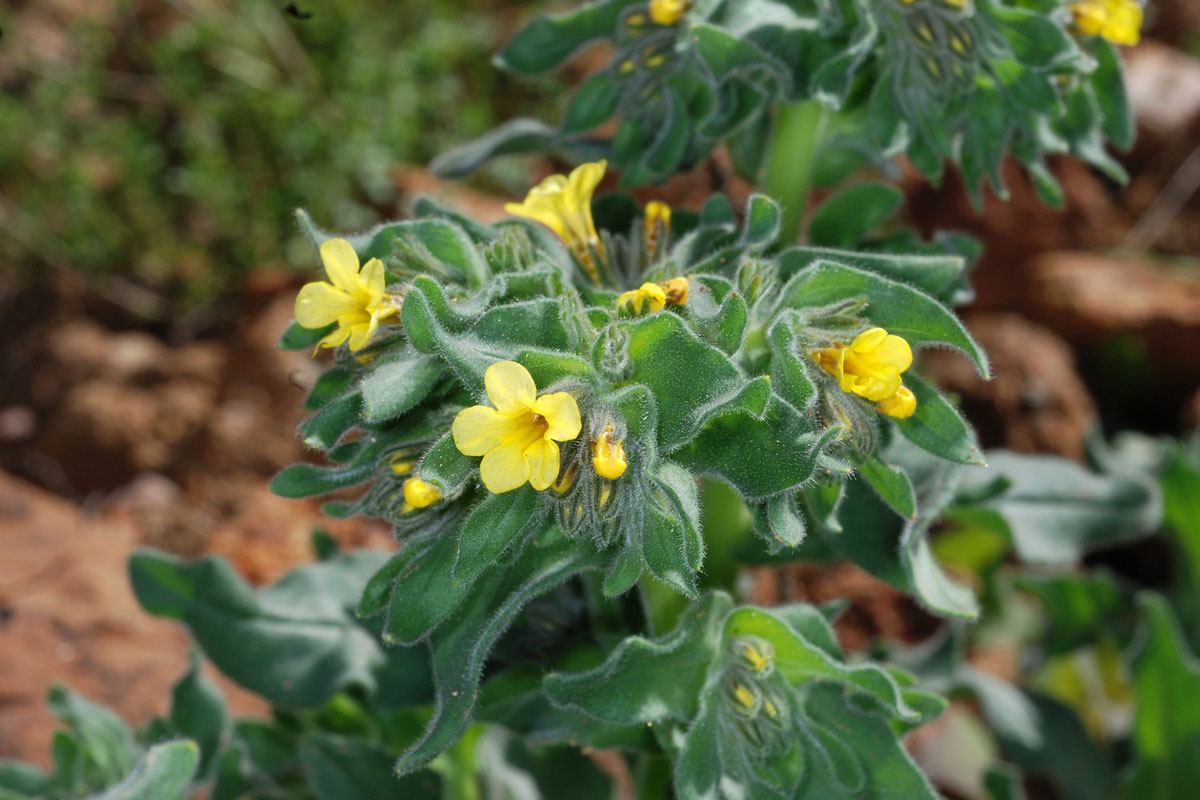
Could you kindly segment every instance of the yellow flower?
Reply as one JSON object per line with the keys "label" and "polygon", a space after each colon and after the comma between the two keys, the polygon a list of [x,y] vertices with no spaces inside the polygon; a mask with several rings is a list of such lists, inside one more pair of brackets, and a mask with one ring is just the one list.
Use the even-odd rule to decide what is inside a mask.
{"label": "yellow flower", "polygon": [[690,10],[691,4],[690,0],[651,0],[649,8],[651,18],[659,25],[670,26],[676,23]]}
{"label": "yellow flower", "polygon": [[406,504],[414,508],[424,508],[435,503],[441,499],[441,494],[437,487],[415,476],[407,479],[403,485],[403,491]]}
{"label": "yellow flower", "polygon": [[1134,0],[1082,0],[1071,5],[1076,26],[1080,32],[1086,35],[1098,35],[1117,45],[1136,45],[1140,38],[1140,30],[1143,20],[1142,6]]}
{"label": "yellow flower", "polygon": [[902,337],[889,334],[883,328],[872,328],[858,335],[849,346],[838,345],[811,354],[825,370],[838,379],[842,390],[860,395],[870,401],[877,402],[896,394],[901,386],[901,374],[912,365],[912,349]]}
{"label": "yellow flower", "polygon": [[651,201],[645,206],[644,218],[645,238],[648,256],[652,258],[657,248],[658,243],[663,234],[670,231],[671,209],[667,204],[657,201]]}
{"label": "yellow flower", "polygon": [[336,347],[348,340],[350,351],[360,350],[368,343],[380,323],[400,312],[399,298],[386,293],[383,263],[377,258],[370,259],[360,272],[358,254],[345,239],[330,239],[321,246],[320,251],[325,270],[330,282],[321,281],[304,284],[297,297],[294,311],[296,322],[304,328],[317,329],[336,322],[338,327],[320,340],[319,345],[328,348]]}
{"label": "yellow flower", "polygon": [[901,385],[896,393],[879,401],[877,406],[881,412],[894,418],[903,419],[912,415],[915,411],[917,405],[915,396],[910,389]]}
{"label": "yellow flower", "polygon": [[538,492],[552,485],[559,472],[560,454],[556,441],[574,440],[581,431],[581,419],[576,401],[569,393],[559,392],[538,397],[532,375],[521,365],[510,360],[492,364],[485,373],[485,390],[494,407],[478,405],[465,409],[456,416],[452,426],[452,434],[457,448],[467,456],[484,456],[480,466],[482,483],[492,493],[502,493],[521,487],[527,480]]}
{"label": "yellow flower", "polygon": [[593,466],[597,474],[604,478],[611,480],[619,478],[626,471],[627,465],[622,441],[612,442],[612,436],[614,432],[611,425],[606,425],[597,440],[592,444],[593,460]]}
{"label": "yellow flower", "polygon": [[507,203],[504,208],[508,213],[537,221],[552,229],[569,247],[594,281],[599,282],[599,276],[590,253],[594,250],[604,259],[604,250],[594,225],[591,210],[592,194],[606,171],[606,161],[582,164],[571,172],[569,176],[551,175],[529,191],[523,203]]}
{"label": "yellow flower", "polygon": [[667,301],[667,295],[663,288],[657,284],[647,282],[635,290],[626,291],[619,296],[616,302],[618,310],[627,310],[632,309],[633,313],[638,314],[642,312],[643,304],[646,304],[649,314],[663,309]]}
{"label": "yellow flower", "polygon": [[687,301],[689,294],[689,282],[687,278],[681,277],[675,277],[661,283],[658,285],[664,290],[666,303],[669,305],[684,305]]}

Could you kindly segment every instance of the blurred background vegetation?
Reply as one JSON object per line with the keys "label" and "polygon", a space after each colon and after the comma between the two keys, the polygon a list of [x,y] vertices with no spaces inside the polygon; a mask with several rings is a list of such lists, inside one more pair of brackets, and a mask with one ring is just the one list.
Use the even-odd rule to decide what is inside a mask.
{"label": "blurred background vegetation", "polygon": [[[16,0],[0,11],[0,213],[0,263],[17,270],[23,282],[62,268],[81,272],[128,310],[152,323],[212,303],[254,267],[270,263],[308,264],[312,253],[293,222],[292,209],[304,205],[323,225],[342,230],[360,229],[401,212],[397,165],[426,163],[447,145],[469,139],[515,113],[541,113],[539,98],[563,97],[558,77],[514,83],[490,65],[491,55],[519,21],[520,6],[508,0],[444,0],[396,3],[389,0]],[[501,164],[480,176],[483,185],[519,190],[524,177]]]}

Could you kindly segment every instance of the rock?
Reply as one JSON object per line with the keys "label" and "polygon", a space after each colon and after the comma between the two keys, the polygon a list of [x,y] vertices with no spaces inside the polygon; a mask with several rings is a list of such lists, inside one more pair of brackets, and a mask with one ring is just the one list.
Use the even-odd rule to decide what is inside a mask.
{"label": "rock", "polygon": [[1151,40],[1146,40],[1137,47],[1128,51],[1125,60],[1125,81],[1130,102],[1139,125],[1158,137],[1170,139],[1183,135],[1200,119],[1200,59],[1189,56],[1177,49]]}
{"label": "rock", "polygon": [[1096,380],[1104,380],[1102,395],[1109,405],[1121,404],[1126,427],[1175,429],[1187,403],[1200,384],[1200,279],[1195,258],[1183,263],[1176,268],[1082,252],[1047,253],[1031,262],[1028,288],[1030,315],[1057,332],[1096,363]]}
{"label": "rock", "polygon": [[825,564],[800,563],[777,567],[764,567],[747,570],[743,573],[750,577],[750,598],[753,603],[768,606],[800,601],[817,604],[843,598],[849,601],[847,608],[838,616],[834,626],[840,645],[847,650],[863,650],[879,635],[911,644],[925,640],[939,627],[939,621],[920,608],[912,597],[886,584],[850,562],[836,562]]}
{"label": "rock", "polygon": [[1050,452],[1081,460],[1087,434],[1096,423],[1096,413],[1091,397],[1076,370],[1072,349],[1051,330],[1013,313],[977,312],[964,316],[965,324],[990,357],[993,379],[985,382],[961,354],[943,350],[926,351],[922,357],[922,370],[946,391],[960,396],[964,413],[977,428],[985,447],[1003,446],[1021,452]]}
{"label": "rock", "polygon": [[35,412],[27,406],[21,405],[13,405],[0,410],[0,441],[9,442],[17,442],[26,440],[32,437],[36,431],[37,421]]}
{"label": "rock", "polygon": [[[4,531],[5,556],[0,563],[0,651],[6,654],[0,680],[0,756],[49,766],[50,741],[59,724],[44,707],[49,686],[61,682],[139,725],[168,710],[171,686],[188,668],[188,635],[178,625],[144,614],[129,588],[126,561],[139,536],[127,521],[87,517],[67,502],[0,472],[0,525]],[[234,714],[266,715],[266,703],[233,685],[206,667],[224,689]]]}

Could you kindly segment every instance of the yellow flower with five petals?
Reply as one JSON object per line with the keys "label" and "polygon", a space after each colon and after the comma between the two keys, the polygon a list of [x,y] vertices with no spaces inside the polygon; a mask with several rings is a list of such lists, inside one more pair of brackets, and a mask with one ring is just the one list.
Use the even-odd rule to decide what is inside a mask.
{"label": "yellow flower with five petals", "polygon": [[452,425],[452,434],[457,448],[467,456],[484,456],[480,465],[481,478],[488,491],[499,494],[518,488],[528,482],[540,492],[553,484],[560,468],[560,451],[557,442],[574,440],[582,430],[578,404],[570,393],[560,392],[539,396],[532,376],[521,364],[504,360],[491,365],[485,373],[485,390],[493,406],[477,405],[460,411]]}
{"label": "yellow flower with five petals", "polygon": [[1131,46],[1139,43],[1143,14],[1142,6],[1135,0],[1083,0],[1070,5],[1078,31],[1086,35],[1098,35],[1115,44]]}
{"label": "yellow flower with five petals", "polygon": [[400,313],[400,298],[386,293],[383,263],[377,258],[370,259],[360,270],[358,254],[346,239],[330,239],[321,246],[320,253],[329,281],[310,282],[302,287],[296,299],[294,312],[297,323],[305,328],[318,329],[337,322],[337,327],[319,341],[318,347],[334,348],[348,341],[350,351],[360,350],[370,341],[380,323]]}
{"label": "yellow flower with five petals", "polygon": [[877,402],[895,395],[902,385],[901,374],[911,366],[913,358],[911,348],[904,338],[890,334],[882,328],[875,327],[860,334],[847,346],[839,344],[833,347],[816,351],[811,354],[825,370],[836,378],[844,391],[851,392],[873,402]]}
{"label": "yellow flower with five petals", "polygon": [[606,171],[606,161],[581,164],[567,176],[559,174],[549,176],[530,190],[522,203],[507,203],[504,208],[508,213],[538,221],[553,230],[568,246],[594,281],[599,282],[599,275],[593,262],[592,250],[605,259],[604,249],[595,227],[591,211],[592,194]]}
{"label": "yellow flower with five petals", "polygon": [[649,7],[649,13],[654,22],[661,26],[672,26],[686,15],[692,5],[691,0],[651,0]]}

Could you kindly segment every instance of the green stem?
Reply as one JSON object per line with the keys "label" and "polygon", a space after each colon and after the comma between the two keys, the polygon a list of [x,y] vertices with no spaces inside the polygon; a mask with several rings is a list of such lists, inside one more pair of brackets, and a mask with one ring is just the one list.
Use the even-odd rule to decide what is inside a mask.
{"label": "green stem", "polygon": [[781,105],[778,111],[767,153],[765,191],[782,205],[780,241],[785,246],[795,242],[804,216],[811,188],[813,166],[825,136],[829,114],[828,109],[814,100]]}

